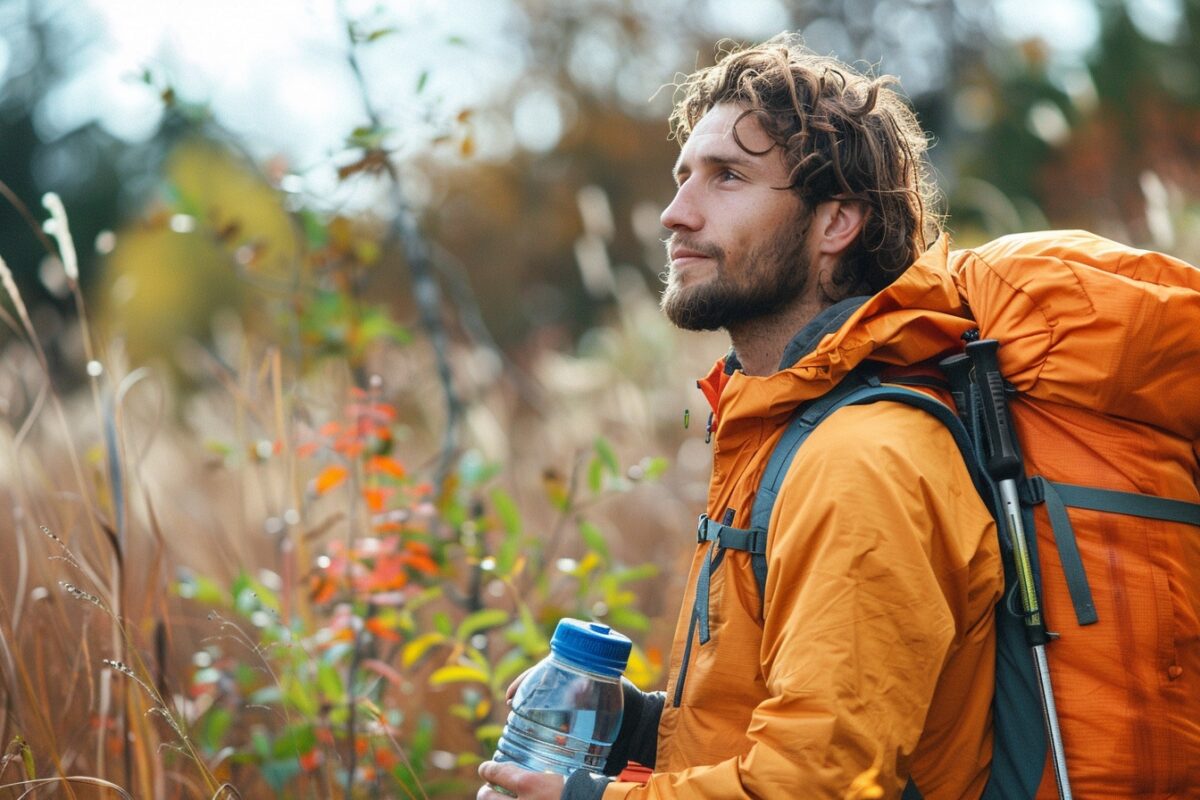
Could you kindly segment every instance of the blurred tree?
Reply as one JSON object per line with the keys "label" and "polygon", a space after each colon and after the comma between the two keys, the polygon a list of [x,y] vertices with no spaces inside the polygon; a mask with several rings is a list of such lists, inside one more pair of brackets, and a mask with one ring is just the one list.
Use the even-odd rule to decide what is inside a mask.
{"label": "blurred tree", "polygon": [[[44,104],[48,94],[71,74],[73,55],[90,44],[96,34],[88,19],[91,12],[72,3],[7,0],[0,4],[0,51],[3,55],[0,88],[0,179],[9,191],[0,206],[0,254],[6,259],[29,306],[42,309],[34,315],[35,326],[40,328],[52,361],[60,357],[55,336],[64,314],[70,314],[61,267],[45,263],[46,251],[36,232],[15,204],[26,204],[30,214],[40,220],[46,215],[37,200],[50,189],[60,194],[71,213],[71,225],[79,247],[81,281],[87,288],[93,284],[97,259],[93,245],[100,233],[113,227],[119,216],[123,182],[129,180],[128,146],[93,123],[65,130],[57,125]],[[0,332],[0,342],[9,337],[10,331]]]}

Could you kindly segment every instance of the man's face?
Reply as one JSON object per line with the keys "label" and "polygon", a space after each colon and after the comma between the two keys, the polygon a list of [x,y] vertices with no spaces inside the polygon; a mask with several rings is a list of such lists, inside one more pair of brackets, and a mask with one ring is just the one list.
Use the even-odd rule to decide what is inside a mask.
{"label": "man's face", "polygon": [[667,284],[660,304],[671,322],[688,330],[713,330],[772,315],[800,297],[806,289],[810,260],[806,247],[806,215],[797,194],[787,189],[788,173],[783,156],[752,115],[737,122],[737,135],[745,149],[735,140],[733,127],[744,109],[732,104],[718,104],[702,117],[688,138],[675,167],[677,194],[661,216],[662,224],[672,232],[667,244],[669,258]]}

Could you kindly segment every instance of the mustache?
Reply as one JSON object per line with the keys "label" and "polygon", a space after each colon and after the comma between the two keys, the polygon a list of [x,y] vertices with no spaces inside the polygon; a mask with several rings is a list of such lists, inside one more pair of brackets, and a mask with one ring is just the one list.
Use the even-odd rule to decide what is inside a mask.
{"label": "mustache", "polygon": [[668,254],[677,248],[693,251],[709,258],[720,259],[724,257],[723,249],[717,245],[707,243],[679,234],[673,234],[664,241]]}

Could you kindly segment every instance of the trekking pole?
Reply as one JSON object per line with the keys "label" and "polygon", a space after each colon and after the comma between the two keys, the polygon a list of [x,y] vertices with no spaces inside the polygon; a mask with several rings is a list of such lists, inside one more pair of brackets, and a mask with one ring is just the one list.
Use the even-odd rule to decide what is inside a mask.
{"label": "trekking pole", "polygon": [[1033,652],[1045,722],[1051,746],[1051,756],[1059,797],[1063,800],[1071,800],[1072,794],[1067,772],[1064,748],[1054,698],[1045,646],[1048,639],[1032,568],[1017,492],[1017,482],[1023,475],[1023,466],[1019,455],[997,356],[999,344],[994,338],[968,343],[965,349],[974,369],[974,383],[980,395],[987,445],[986,469],[997,485],[1001,499],[1003,522],[1007,528],[1014,555],[1019,590],[1022,599],[1026,636]]}

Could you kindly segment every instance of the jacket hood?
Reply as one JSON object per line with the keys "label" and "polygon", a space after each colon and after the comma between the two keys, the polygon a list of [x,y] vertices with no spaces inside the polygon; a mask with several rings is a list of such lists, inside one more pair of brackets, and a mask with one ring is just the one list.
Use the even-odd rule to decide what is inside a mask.
{"label": "jacket hood", "polygon": [[864,361],[871,360],[887,365],[912,366],[961,349],[961,334],[976,326],[964,307],[948,265],[950,256],[948,239],[944,235],[891,285],[871,298],[854,298],[829,308],[798,333],[785,350],[785,359],[793,363],[770,376],[749,376],[738,370],[726,370],[730,363],[722,359],[699,385],[708,398],[719,421],[745,417],[764,418],[788,414],[799,404],[824,394]]}

